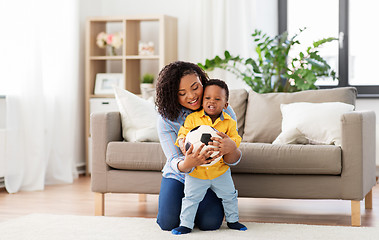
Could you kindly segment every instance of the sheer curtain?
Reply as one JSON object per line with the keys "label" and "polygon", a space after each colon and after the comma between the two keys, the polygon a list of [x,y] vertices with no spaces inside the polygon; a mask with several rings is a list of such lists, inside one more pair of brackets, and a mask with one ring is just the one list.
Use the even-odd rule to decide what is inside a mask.
{"label": "sheer curtain", "polygon": [[[227,50],[233,55],[239,55],[242,57],[253,57],[255,47],[251,35],[255,29],[260,29],[272,34],[276,34],[276,26],[277,4],[276,0],[267,0],[263,1],[259,0],[192,0],[190,3],[192,12],[189,16],[189,21],[188,42],[188,60],[196,63],[200,61],[204,63],[206,58],[213,58],[217,55],[224,56],[224,51]],[[241,80],[237,80],[234,75],[223,70],[217,69],[210,73],[210,77],[219,78],[225,80],[228,84],[229,88],[239,88],[243,87],[250,88]]]}
{"label": "sheer curtain", "polygon": [[[189,54],[190,61],[196,62],[200,61],[205,62],[205,58],[214,58],[216,55],[223,56],[225,50],[229,50],[231,54],[238,55],[245,57],[252,53],[253,49],[251,35],[255,26],[255,1],[247,0],[195,0],[190,2],[194,11],[189,15],[190,19],[188,49],[193,49]],[[244,87],[242,81],[235,80],[235,76],[225,71],[217,69],[209,73],[210,77],[220,78],[226,81],[230,88],[237,88]]]}
{"label": "sheer curtain", "polygon": [[189,37],[192,41],[188,41],[190,49],[197,49],[197,51],[191,51],[190,58],[199,59],[214,57],[216,53],[217,55],[223,54],[225,49],[229,50],[232,52],[244,53],[243,56],[247,56],[246,54],[252,52],[252,40],[251,35],[256,27],[256,1],[248,0],[195,0],[190,2],[194,11],[189,15],[190,19],[190,32]]}
{"label": "sheer curtain", "polygon": [[77,1],[73,0],[50,1],[46,0],[19,0],[5,1],[1,0],[0,5],[0,28],[2,32],[0,40],[0,45],[3,50],[0,56],[0,93],[7,96],[7,123],[5,185],[8,192],[42,190],[46,184],[71,183],[77,175],[75,164],[76,160],[82,156],[81,126],[80,109],[81,101],[78,69],[79,49],[79,26]]}

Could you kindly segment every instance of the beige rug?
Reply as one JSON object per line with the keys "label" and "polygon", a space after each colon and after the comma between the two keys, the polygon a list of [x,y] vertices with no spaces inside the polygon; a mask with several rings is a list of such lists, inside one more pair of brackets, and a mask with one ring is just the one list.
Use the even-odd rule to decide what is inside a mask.
{"label": "beige rug", "polygon": [[154,219],[140,218],[104,217],[61,215],[39,214],[32,214],[0,223],[0,239],[3,240],[69,240],[109,240],[142,239],[146,240],[159,239],[185,239],[228,240],[232,239],[277,240],[293,240],[297,239],[306,240],[310,239],[343,240],[356,240],[360,239],[369,240],[379,239],[379,228],[318,226],[291,224],[279,224],[247,222],[243,223],[249,228],[246,232],[231,230],[224,225],[218,231],[200,231],[196,228],[191,234],[177,236],[173,235],[169,232],[160,230]]}

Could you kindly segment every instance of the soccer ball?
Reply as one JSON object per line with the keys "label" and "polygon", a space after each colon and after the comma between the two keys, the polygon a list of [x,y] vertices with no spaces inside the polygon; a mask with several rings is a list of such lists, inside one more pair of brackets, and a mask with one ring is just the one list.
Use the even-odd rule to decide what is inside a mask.
{"label": "soccer ball", "polygon": [[[215,148],[214,146],[210,145],[208,145],[208,142],[212,142],[211,137],[216,137],[221,138],[217,133],[218,131],[212,127],[207,125],[201,125],[192,129],[187,135],[185,141],[185,148],[187,152],[191,145],[194,145],[193,151],[196,151],[200,146],[203,142],[205,145],[201,152],[205,151],[208,148]],[[214,164],[220,160],[222,156],[221,156],[211,162],[210,163],[201,165],[202,166],[210,166]],[[218,151],[213,153],[209,159],[214,156],[218,154]]]}

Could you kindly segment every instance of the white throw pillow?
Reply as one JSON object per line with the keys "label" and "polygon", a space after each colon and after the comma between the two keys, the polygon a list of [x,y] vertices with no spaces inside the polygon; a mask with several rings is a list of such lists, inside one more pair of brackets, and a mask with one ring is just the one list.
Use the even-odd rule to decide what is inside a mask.
{"label": "white throw pillow", "polygon": [[272,144],[309,144],[309,140],[306,138],[304,134],[300,132],[296,127],[295,129],[291,129],[287,131],[283,132],[276,138]]}
{"label": "white throw pillow", "polygon": [[148,141],[155,142],[159,142],[156,124],[157,124],[157,113],[153,102],[144,99],[126,90],[119,88],[115,87],[115,95],[116,101],[118,105],[121,116],[122,125],[123,137],[126,141],[133,142],[143,142]]}
{"label": "white throw pillow", "polygon": [[[286,144],[293,143],[294,141],[299,143],[304,142],[304,137],[312,144],[334,144],[341,147],[341,118],[342,114],[354,110],[354,105],[338,102],[313,103],[303,102],[296,102],[298,103],[285,104],[281,104],[282,120],[282,132],[272,144]],[[293,139],[297,137],[297,141]]]}

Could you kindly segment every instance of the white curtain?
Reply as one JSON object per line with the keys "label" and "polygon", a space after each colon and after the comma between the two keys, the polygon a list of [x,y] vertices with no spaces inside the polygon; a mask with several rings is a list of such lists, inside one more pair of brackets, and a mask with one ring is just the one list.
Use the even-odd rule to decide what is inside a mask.
{"label": "white curtain", "polygon": [[[224,51],[227,50],[233,55],[239,55],[245,58],[254,56],[254,43],[251,35],[255,29],[261,29],[272,32],[267,26],[265,22],[269,22],[270,26],[274,25],[274,27],[268,27],[275,29],[273,33],[276,34],[276,20],[271,17],[277,15],[277,10],[276,0],[192,0],[190,4],[193,13],[189,14],[189,19],[188,46],[191,50],[188,54],[188,60],[196,63],[200,61],[204,63],[206,58],[213,58],[217,55],[224,56]],[[249,88],[243,81],[238,79],[232,74],[225,71],[217,69],[208,75],[211,77],[224,79],[228,84],[229,88],[239,88],[244,87]]]}
{"label": "white curtain", "polygon": [[42,190],[46,184],[71,183],[77,175],[75,163],[82,156],[81,125],[80,108],[81,100],[78,69],[79,49],[79,34],[78,5],[76,0],[55,1],[43,0],[19,0],[5,1],[1,0],[0,9],[0,27],[1,31],[0,44],[2,51],[0,55],[0,93],[7,96],[7,120],[5,185],[8,192]]}
{"label": "white curtain", "polygon": [[[251,35],[256,25],[255,20],[255,1],[249,0],[195,0],[191,1],[194,11],[188,16],[191,18],[190,23],[190,32],[189,36],[192,41],[189,41],[190,47],[189,49],[197,49],[197,51],[191,51],[190,58],[194,59],[198,59],[214,57],[217,54],[222,55],[226,49],[232,52],[243,53],[245,57],[252,49],[252,40]],[[201,49],[197,47],[201,45]]]}

